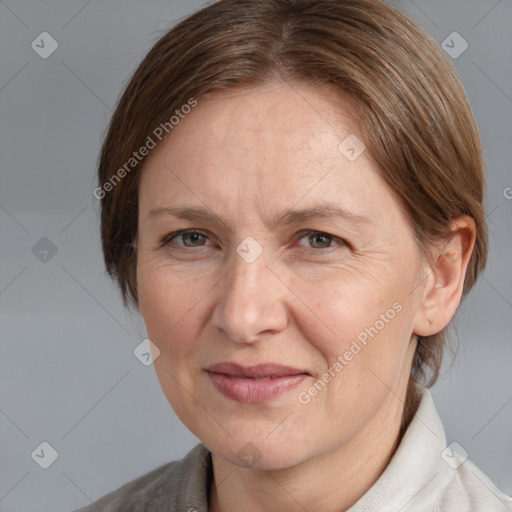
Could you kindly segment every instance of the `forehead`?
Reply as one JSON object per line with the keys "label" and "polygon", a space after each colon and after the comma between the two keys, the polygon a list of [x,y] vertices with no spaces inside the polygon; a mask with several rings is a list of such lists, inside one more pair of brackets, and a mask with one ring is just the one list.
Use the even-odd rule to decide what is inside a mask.
{"label": "forehead", "polygon": [[351,162],[338,147],[348,136],[362,138],[355,108],[349,103],[344,103],[327,90],[303,86],[275,83],[259,88],[247,88],[215,94],[201,100],[191,113],[185,116],[173,130],[167,141],[152,151],[145,162],[140,191],[141,207],[147,209],[169,204],[186,198],[198,205],[202,202],[212,209],[252,208],[277,211],[300,202],[303,207],[310,201],[317,203],[319,199],[335,202],[357,215],[391,205],[390,192],[367,151]]}
{"label": "forehead", "polygon": [[[292,153],[285,156],[289,159],[295,154],[302,159],[309,155],[317,160],[319,156],[332,157],[344,135],[360,133],[354,108],[348,100],[341,100],[331,89],[310,87],[279,82],[274,82],[261,87],[241,88],[211,94],[201,100],[193,113],[173,131],[172,137],[178,139],[187,139],[200,148],[212,149],[218,147],[228,151],[227,156],[235,155],[238,149],[240,153],[256,152],[259,156],[253,162],[256,168],[258,163],[264,160],[267,154],[262,149],[270,150],[270,155]],[[207,158],[202,151],[197,156]]]}

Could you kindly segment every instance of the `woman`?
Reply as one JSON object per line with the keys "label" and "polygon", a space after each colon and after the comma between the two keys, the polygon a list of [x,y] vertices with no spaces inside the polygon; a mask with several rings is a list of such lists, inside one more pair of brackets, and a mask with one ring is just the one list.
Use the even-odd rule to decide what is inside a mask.
{"label": "woman", "polygon": [[179,418],[201,442],[184,459],[162,466],[102,498],[84,511],[296,511],[512,511],[512,500],[493,485],[469,460],[448,446],[428,388],[436,381],[451,319],[486,264],[487,234],[482,202],[484,185],[482,148],[471,108],[453,68],[435,41],[399,12],[377,0],[220,0],[185,19],[156,43],[134,74],[117,106],[100,156],[97,198],[101,200],[102,241],[107,270],[119,285],[126,305],[135,304],[146,324],[154,364],[162,389]]}

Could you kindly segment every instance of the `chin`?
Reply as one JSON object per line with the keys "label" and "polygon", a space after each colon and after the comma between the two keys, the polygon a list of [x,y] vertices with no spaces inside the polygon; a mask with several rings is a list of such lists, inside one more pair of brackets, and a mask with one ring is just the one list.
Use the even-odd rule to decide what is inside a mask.
{"label": "chin", "polygon": [[241,468],[273,471],[283,469],[297,465],[307,458],[306,454],[297,452],[297,444],[290,439],[287,445],[279,441],[273,443],[268,440],[254,441],[254,437],[250,438],[231,439],[227,446],[218,446],[218,442],[212,445],[203,442],[214,454],[233,465]]}

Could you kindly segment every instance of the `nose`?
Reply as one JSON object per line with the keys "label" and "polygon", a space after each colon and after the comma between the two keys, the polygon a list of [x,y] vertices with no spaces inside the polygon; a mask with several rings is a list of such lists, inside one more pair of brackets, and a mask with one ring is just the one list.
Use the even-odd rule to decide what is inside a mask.
{"label": "nose", "polygon": [[285,329],[288,322],[288,317],[285,302],[286,286],[275,272],[268,267],[264,252],[256,260],[249,263],[235,253],[232,258],[231,268],[219,285],[221,296],[214,309],[212,316],[212,321],[214,328],[219,329],[233,341],[246,344],[253,343],[270,334],[276,334]]}

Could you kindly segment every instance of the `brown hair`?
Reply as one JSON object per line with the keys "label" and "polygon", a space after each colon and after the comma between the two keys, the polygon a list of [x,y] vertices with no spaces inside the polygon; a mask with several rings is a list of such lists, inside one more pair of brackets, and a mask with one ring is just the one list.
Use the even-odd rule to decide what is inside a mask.
{"label": "brown hair", "polygon": [[[420,249],[428,256],[432,242],[449,234],[450,220],[467,214],[476,221],[476,244],[466,273],[464,295],[472,288],[478,275],[484,269],[487,253],[487,230],[482,203],[484,190],[483,153],[477,127],[466,95],[453,66],[434,39],[401,13],[380,0],[220,0],[187,17],[157,41],[134,73],[118,103],[101,151],[98,174],[101,205],[101,234],[106,270],[119,285],[125,305],[137,303],[135,242],[138,216],[138,184],[144,159],[130,160],[137,149],[144,146],[156,127],[165,125],[170,133],[170,118],[193,99],[197,101],[208,93],[235,87],[262,85],[274,79],[334,88],[356,105],[365,144],[387,183],[395,191],[406,210]],[[446,338],[446,329],[435,335],[419,339],[410,380],[424,380],[429,387],[437,379]]]}

